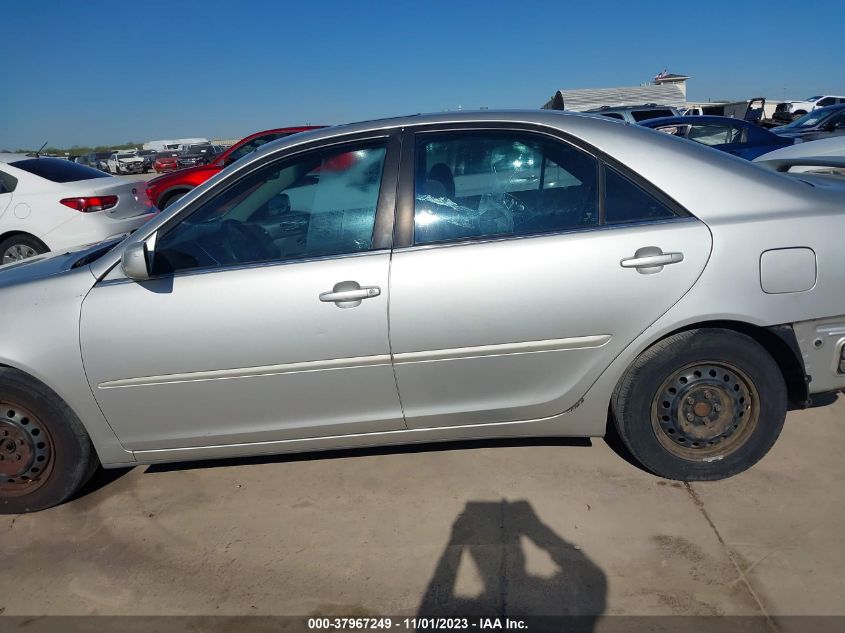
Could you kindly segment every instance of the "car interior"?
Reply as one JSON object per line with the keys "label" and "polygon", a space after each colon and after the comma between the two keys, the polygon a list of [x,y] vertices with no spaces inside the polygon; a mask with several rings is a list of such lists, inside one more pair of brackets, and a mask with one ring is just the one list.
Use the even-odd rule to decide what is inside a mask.
{"label": "car interior", "polygon": [[159,238],[153,260],[154,275],[187,269],[206,268],[269,261],[281,261],[367,250],[370,245],[385,151],[384,147],[368,147],[354,151],[314,152],[281,165],[274,163],[242,178],[216,197],[206,202]]}
{"label": "car interior", "polygon": [[488,134],[482,137],[469,135],[422,141],[417,148],[416,181],[415,243],[426,243],[500,235],[538,233],[597,224],[597,161],[590,156],[566,145],[541,142],[533,139],[516,139],[512,136],[497,137]]}

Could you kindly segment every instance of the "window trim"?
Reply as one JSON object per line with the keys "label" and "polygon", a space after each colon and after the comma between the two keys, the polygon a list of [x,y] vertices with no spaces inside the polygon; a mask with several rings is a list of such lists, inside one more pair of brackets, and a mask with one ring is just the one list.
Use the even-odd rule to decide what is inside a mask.
{"label": "window trim", "polygon": [[[656,220],[638,220],[626,223],[604,224],[605,179],[604,174],[605,165],[613,168],[674,213],[675,217],[656,221],[662,223],[695,218],[693,214],[652,183],[619,161],[580,139],[560,130],[535,124],[493,123],[434,124],[403,128],[396,214],[394,223],[393,250],[426,248],[485,242],[539,237],[585,231],[622,229],[645,224],[654,224]],[[415,149],[418,136],[434,135],[452,132],[510,132],[545,137],[568,144],[596,159],[598,163],[598,201],[599,221],[598,225],[519,235],[486,236],[426,244],[414,244],[414,214],[415,210],[414,183],[416,166]]]}
{"label": "window trim", "polygon": [[0,184],[1,182],[4,190],[0,190],[0,194],[12,194],[16,190],[18,182],[18,178],[10,174],[6,171],[0,170]]}
{"label": "window trim", "polygon": [[[204,274],[249,268],[294,264],[389,252],[392,246],[395,198],[398,185],[398,173],[402,138],[398,130],[362,133],[331,139],[328,143],[325,139],[296,146],[287,151],[274,153],[250,163],[232,173],[216,187],[209,189],[164,223],[137,240],[148,241],[154,238],[156,242],[203,205],[246,178],[272,164],[286,162],[302,154],[355,144],[382,141],[385,147],[385,156],[379,193],[377,201],[370,249],[365,251],[308,257],[296,259],[238,263],[224,266],[199,267],[149,276],[151,280],[170,279],[191,274]],[[120,263],[119,257],[105,274]]]}

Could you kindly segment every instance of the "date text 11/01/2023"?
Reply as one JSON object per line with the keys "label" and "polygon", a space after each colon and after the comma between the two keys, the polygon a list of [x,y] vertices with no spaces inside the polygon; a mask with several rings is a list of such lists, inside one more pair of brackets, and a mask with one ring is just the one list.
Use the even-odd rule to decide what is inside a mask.
{"label": "date text 11/01/2023", "polygon": [[307,624],[308,630],[372,630],[376,629],[433,630],[527,630],[527,624],[524,620],[509,618],[464,618],[408,617],[404,618],[374,617],[334,617],[332,618],[309,618]]}

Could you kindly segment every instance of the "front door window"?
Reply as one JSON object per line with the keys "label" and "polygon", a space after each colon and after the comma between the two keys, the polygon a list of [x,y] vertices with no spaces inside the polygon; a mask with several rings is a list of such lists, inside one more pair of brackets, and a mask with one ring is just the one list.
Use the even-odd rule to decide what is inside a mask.
{"label": "front door window", "polygon": [[206,269],[265,262],[278,262],[353,253],[370,249],[386,148],[383,141],[311,152],[263,167],[244,177],[201,206],[174,228],[160,237],[156,246],[153,265],[156,275],[200,268]]}

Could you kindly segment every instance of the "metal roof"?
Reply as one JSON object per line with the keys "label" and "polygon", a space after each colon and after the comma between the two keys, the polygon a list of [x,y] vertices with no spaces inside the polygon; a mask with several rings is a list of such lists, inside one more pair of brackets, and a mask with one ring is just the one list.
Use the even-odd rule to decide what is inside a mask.
{"label": "metal roof", "polygon": [[680,107],[684,105],[686,101],[683,89],[678,84],[665,84],[663,85],[648,85],[632,87],[561,90],[541,107],[545,109],[552,109],[552,105],[558,95],[563,99],[565,109],[573,111],[584,111],[599,108],[603,106],[620,106],[639,105],[650,103]]}

